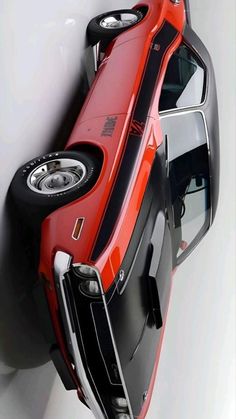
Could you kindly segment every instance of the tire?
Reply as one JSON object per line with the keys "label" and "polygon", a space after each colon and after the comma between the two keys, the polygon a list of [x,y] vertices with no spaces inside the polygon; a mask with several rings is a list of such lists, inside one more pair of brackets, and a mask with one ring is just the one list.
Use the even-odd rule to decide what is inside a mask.
{"label": "tire", "polygon": [[[105,44],[109,43],[113,39],[121,33],[140,22],[143,18],[143,14],[141,11],[132,9],[123,9],[121,10],[111,11],[97,16],[90,21],[87,27],[87,37],[90,45],[94,45],[101,41]],[[116,27],[112,27],[112,23],[110,23],[110,27],[105,27],[106,19],[114,16],[114,19],[119,19],[115,22],[113,22],[113,25],[122,25],[122,21],[124,26]],[[121,19],[123,15],[123,20]]]}
{"label": "tire", "polygon": [[28,224],[33,224],[41,221],[50,213],[62,206],[82,196],[92,188],[98,177],[100,165],[96,158],[83,152],[66,151],[60,152],[60,151],[41,156],[30,161],[17,170],[10,187],[10,194],[21,214]]}

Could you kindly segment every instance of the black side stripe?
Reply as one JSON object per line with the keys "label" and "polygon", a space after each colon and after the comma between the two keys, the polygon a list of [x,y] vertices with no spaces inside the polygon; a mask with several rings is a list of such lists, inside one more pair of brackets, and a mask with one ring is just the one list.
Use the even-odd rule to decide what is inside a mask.
{"label": "black side stripe", "polygon": [[142,140],[142,133],[144,129],[154,90],[160,72],[163,59],[167,50],[179,34],[175,28],[169,23],[165,21],[158,33],[154,37],[150,48],[150,52],[138,97],[135,107],[131,123],[130,133],[128,137],[124,154],[115,185],[113,189],[94,249],[92,253],[91,259],[96,260],[107,244],[114,228],[122,206],[131,177],[135,163],[140,147]]}

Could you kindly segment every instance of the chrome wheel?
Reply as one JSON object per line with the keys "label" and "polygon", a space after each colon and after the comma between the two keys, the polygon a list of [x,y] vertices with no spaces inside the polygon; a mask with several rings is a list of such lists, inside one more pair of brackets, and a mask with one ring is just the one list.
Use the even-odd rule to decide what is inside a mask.
{"label": "chrome wheel", "polygon": [[27,182],[28,187],[33,191],[42,194],[52,195],[64,192],[80,184],[86,176],[87,172],[86,166],[81,162],[77,160],[63,158],[59,158],[51,161],[46,161],[37,167],[33,169],[31,173],[28,175]]}
{"label": "chrome wheel", "polygon": [[143,12],[141,10],[131,9],[122,9],[120,10],[110,11],[97,16],[92,19],[89,23],[87,27],[87,34],[88,40],[90,45],[93,46],[101,42],[100,46],[103,52],[104,52],[109,42],[126,30],[132,28],[142,20],[144,16]]}
{"label": "chrome wheel", "polygon": [[133,25],[139,21],[139,20],[138,16],[132,13],[115,13],[111,15],[104,17],[100,22],[100,26],[105,29],[115,29],[126,28]]}
{"label": "chrome wheel", "polygon": [[[16,171],[10,187],[10,193],[19,210],[21,215],[30,227],[34,229],[40,229],[44,219],[55,210],[82,197],[92,189],[96,182],[99,176],[102,162],[102,157],[99,151],[96,156],[91,153],[83,151],[69,151],[64,151],[52,152],[49,154],[39,156],[26,163]],[[73,239],[78,240],[84,220],[83,216],[75,219],[74,229],[71,233]]]}

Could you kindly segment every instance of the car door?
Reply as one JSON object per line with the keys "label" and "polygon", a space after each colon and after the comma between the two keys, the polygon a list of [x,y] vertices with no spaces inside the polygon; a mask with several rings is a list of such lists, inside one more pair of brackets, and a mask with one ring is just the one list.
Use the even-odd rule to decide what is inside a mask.
{"label": "car door", "polygon": [[172,56],[169,62],[162,88],[159,104],[159,112],[162,131],[166,152],[168,187],[168,213],[170,226],[172,234],[172,244],[174,265],[180,264],[198,243],[209,227],[211,215],[209,160],[209,141],[206,120],[202,106],[205,100],[206,90],[206,70],[202,61],[188,45],[183,42],[178,49]]}

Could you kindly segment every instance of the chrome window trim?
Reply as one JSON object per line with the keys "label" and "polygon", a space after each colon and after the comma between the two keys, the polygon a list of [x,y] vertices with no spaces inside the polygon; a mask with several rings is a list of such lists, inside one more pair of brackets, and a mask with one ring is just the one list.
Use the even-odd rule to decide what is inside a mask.
{"label": "chrome window trim", "polygon": [[202,115],[205,129],[206,134],[206,138],[207,142],[208,150],[210,150],[210,145],[208,129],[207,124],[206,117],[203,110],[198,108],[194,107],[194,109],[184,108],[182,108],[186,110],[175,109],[172,111],[167,111],[169,112],[164,114],[166,115],[160,115],[160,120],[166,118],[174,116],[172,115],[179,116],[180,116],[193,113],[199,113]]}
{"label": "chrome window trim", "polygon": [[175,112],[179,112],[191,110],[195,110],[199,108],[201,108],[205,105],[207,98],[206,94],[203,102],[198,105],[193,105],[184,107],[176,108],[172,108],[167,110],[161,111],[158,112],[160,117],[165,116],[167,114]]}
{"label": "chrome window trim", "polygon": [[66,253],[61,251],[57,251],[54,261],[54,269],[55,279],[60,291],[62,297],[63,305],[65,312],[67,324],[71,342],[71,346],[73,351],[73,355],[76,371],[87,403],[90,408],[95,415],[97,419],[104,419],[104,417],[108,417],[102,411],[96,399],[92,390],[86,374],[77,341],[76,335],[72,328],[71,321],[63,285],[64,276],[69,270],[71,266],[72,257]]}

